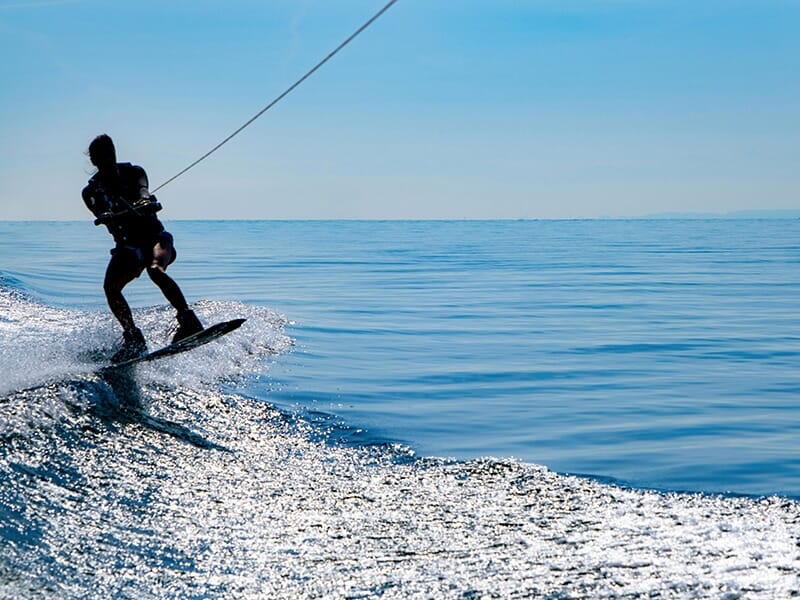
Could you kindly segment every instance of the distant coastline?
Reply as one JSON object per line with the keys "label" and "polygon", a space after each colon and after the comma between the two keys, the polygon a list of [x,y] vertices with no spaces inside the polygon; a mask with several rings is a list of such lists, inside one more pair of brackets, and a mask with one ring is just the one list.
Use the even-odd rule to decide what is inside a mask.
{"label": "distant coastline", "polygon": [[800,209],[784,209],[782,210],[744,210],[721,213],[705,212],[671,212],[657,213],[629,218],[654,219],[793,219],[800,218]]}

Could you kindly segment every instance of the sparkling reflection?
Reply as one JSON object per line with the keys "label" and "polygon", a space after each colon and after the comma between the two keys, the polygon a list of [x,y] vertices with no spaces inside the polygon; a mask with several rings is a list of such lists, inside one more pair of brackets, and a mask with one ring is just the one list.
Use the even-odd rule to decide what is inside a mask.
{"label": "sparkling reflection", "polygon": [[[800,594],[800,513],[796,502],[775,497],[760,499],[658,493],[625,489],[595,481],[556,474],[538,466],[494,459],[462,462],[417,458],[403,445],[352,445],[336,425],[280,412],[262,400],[247,397],[235,383],[292,344],[282,331],[285,320],[266,310],[227,303],[205,303],[197,308],[207,322],[246,312],[248,321],[238,334],[192,353],[100,378],[89,360],[72,359],[75,346],[89,351],[110,342],[98,317],[74,312],[70,321],[16,297],[0,326],[5,390],[0,398],[0,598],[285,598],[459,598],[482,597],[610,598],[629,597],[690,598],[782,598]],[[54,321],[67,341],[47,346],[47,357],[14,332],[53,337]],[[163,314],[154,308],[139,315],[151,338],[158,342]],[[25,368],[33,361],[50,366],[44,375]]]}
{"label": "sparkling reflection", "polygon": [[118,597],[478,597],[697,597],[746,596],[787,597],[799,591],[798,504],[778,498],[755,499],[631,491],[585,479],[555,474],[541,467],[489,459],[465,463],[413,458],[403,447],[350,448],[314,440],[310,426],[257,401],[232,393],[141,385],[141,407],[96,405],[103,382],[43,390],[36,398],[9,396],[4,406],[53,396],[74,398],[59,422],[28,433],[23,440],[6,436],[2,464],[3,548],[0,552],[0,588],[5,596]]}

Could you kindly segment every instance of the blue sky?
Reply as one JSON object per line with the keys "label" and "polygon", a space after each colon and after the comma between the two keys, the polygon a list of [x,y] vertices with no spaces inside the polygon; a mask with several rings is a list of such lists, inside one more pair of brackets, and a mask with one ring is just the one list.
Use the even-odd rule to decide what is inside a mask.
{"label": "blue sky", "polygon": [[[218,152],[159,192],[166,218],[568,218],[800,208],[800,0],[400,0],[384,16],[305,83]],[[83,152],[96,133],[107,132],[116,140],[119,158],[145,166],[154,188],[203,154],[278,95],[385,4],[384,0],[169,0],[126,2],[91,0],[0,0],[0,179],[0,219],[87,219],[79,194],[92,170]]]}

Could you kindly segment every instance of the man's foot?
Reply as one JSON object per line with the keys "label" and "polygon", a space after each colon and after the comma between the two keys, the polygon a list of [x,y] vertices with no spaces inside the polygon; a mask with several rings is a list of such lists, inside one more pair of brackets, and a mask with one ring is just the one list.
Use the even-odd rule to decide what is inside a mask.
{"label": "man's foot", "polygon": [[144,356],[147,352],[147,347],[145,339],[142,332],[139,328],[135,327],[123,332],[123,347],[115,353],[110,359],[112,363],[118,363]]}
{"label": "man's foot", "polygon": [[192,310],[186,310],[178,313],[177,318],[179,325],[178,329],[171,342],[174,343],[200,332],[203,330],[203,326],[195,314]]}

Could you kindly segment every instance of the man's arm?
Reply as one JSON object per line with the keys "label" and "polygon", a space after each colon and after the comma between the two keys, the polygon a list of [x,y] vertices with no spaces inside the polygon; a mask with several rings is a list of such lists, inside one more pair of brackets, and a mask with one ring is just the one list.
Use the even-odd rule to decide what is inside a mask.
{"label": "man's arm", "polygon": [[109,226],[116,216],[111,212],[109,202],[105,195],[90,183],[82,191],[82,197],[87,207],[95,216],[94,225],[99,225],[104,224]]}
{"label": "man's arm", "polygon": [[139,166],[133,166],[133,170],[135,177],[136,184],[135,186],[138,190],[138,200],[135,201],[132,208],[139,215],[153,214],[162,208],[155,195],[149,194],[149,183],[147,175],[144,169]]}
{"label": "man's arm", "polygon": [[149,199],[150,195],[149,190],[149,183],[147,175],[145,171],[142,167],[134,165],[132,168],[136,184],[135,186],[138,190],[138,202]]}
{"label": "man's arm", "polygon": [[88,209],[98,218],[103,214],[109,211],[108,203],[104,196],[101,195],[91,184],[82,189],[82,196],[83,200]]}

